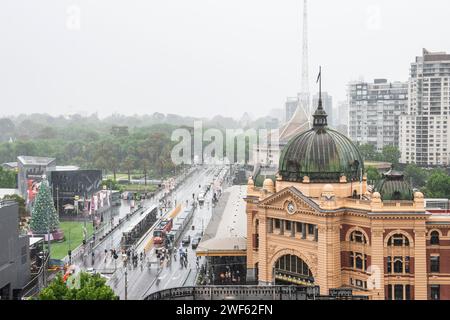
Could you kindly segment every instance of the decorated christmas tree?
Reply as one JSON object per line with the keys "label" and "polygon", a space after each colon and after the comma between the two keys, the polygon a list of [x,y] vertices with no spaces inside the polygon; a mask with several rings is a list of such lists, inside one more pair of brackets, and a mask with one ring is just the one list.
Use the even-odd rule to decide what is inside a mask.
{"label": "decorated christmas tree", "polygon": [[40,185],[32,210],[31,220],[30,227],[33,234],[45,234],[48,232],[48,228],[50,225],[50,232],[56,231],[59,226],[59,219],[58,214],[56,211],[48,182],[45,177]]}

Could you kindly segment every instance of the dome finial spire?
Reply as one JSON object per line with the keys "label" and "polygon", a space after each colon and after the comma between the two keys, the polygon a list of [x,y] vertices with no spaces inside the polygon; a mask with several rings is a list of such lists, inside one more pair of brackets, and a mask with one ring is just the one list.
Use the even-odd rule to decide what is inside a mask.
{"label": "dome finial spire", "polygon": [[322,87],[321,70],[321,66],[319,66],[319,73],[318,77],[319,87],[319,95],[318,108],[322,108]]}
{"label": "dome finial spire", "polygon": [[319,68],[319,72],[318,76],[317,81],[319,84],[319,94],[318,107],[316,111],[313,116],[314,120],[313,122],[313,126],[314,128],[323,127],[327,126],[327,115],[324,109],[323,110],[322,99],[322,82],[321,69],[321,65]]}

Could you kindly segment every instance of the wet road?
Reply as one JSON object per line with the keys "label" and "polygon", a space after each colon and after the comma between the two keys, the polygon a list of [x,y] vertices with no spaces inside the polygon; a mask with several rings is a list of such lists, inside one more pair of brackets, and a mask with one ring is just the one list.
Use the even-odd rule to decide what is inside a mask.
{"label": "wet road", "polygon": [[[150,250],[146,256],[146,260],[152,262],[150,269],[145,261],[139,264],[137,269],[128,264],[127,278],[128,286],[127,291],[128,299],[133,299],[140,300],[150,293],[168,288],[193,285],[197,274],[197,268],[195,252],[190,245],[182,248],[187,250],[188,263],[187,267],[181,266],[179,255],[176,255],[176,260],[172,257],[170,262],[165,262],[163,266],[159,267],[154,249]],[[205,198],[205,203],[202,207],[198,206],[194,213],[193,219],[184,231],[181,238],[188,234],[193,238],[195,234],[205,229],[211,216],[212,211],[211,202],[213,193],[212,188]],[[177,202],[182,201],[187,197],[192,197],[192,193],[198,192],[198,184],[202,186],[206,183],[211,183],[214,179],[214,170],[205,170],[196,175],[191,181],[187,181],[186,185],[176,194]],[[125,270],[122,263],[113,276],[111,276],[109,283],[121,299],[125,299]],[[151,232],[141,243],[136,252],[141,252],[145,246],[151,239]],[[203,263],[199,260],[199,266]]]}

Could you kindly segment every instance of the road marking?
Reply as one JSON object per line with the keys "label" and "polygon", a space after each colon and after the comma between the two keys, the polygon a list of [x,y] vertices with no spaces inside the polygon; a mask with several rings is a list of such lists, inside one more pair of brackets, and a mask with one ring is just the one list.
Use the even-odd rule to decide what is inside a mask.
{"label": "road marking", "polygon": [[152,236],[151,238],[146,245],[144,249],[145,252],[147,253],[152,249],[153,245],[153,239],[154,239]]}

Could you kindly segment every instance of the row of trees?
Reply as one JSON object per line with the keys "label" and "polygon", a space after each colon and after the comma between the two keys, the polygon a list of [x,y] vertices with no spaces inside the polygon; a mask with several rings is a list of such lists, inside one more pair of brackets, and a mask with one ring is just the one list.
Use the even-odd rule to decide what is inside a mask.
{"label": "row of trees", "polygon": [[[77,165],[82,168],[91,169],[96,168],[113,174],[115,181],[117,172],[127,172],[130,180],[132,172],[141,172],[146,179],[150,173],[159,177],[171,173],[175,168],[170,158],[172,148],[174,144],[170,139],[172,127],[158,125],[150,128],[141,128],[127,136],[117,137],[107,134],[89,139],[66,140],[60,139],[38,139],[27,141],[4,142],[0,144],[0,163],[13,162],[21,155],[29,155],[51,157],[56,158],[58,165]],[[15,187],[15,178],[14,173],[0,171],[0,186],[5,187]],[[86,136],[80,132],[80,137]]]}
{"label": "row of trees", "polygon": [[450,177],[447,172],[441,169],[426,170],[418,167],[414,165],[410,165],[405,168],[405,178],[410,179],[413,185],[421,190],[427,198],[450,198]]}
{"label": "row of trees", "polygon": [[363,144],[358,146],[358,148],[362,155],[363,159],[371,161],[379,161],[392,163],[394,166],[398,166],[401,154],[398,148],[394,146],[386,146],[382,149],[382,153],[377,151],[374,145],[368,144]]}
{"label": "row of trees", "polygon": [[[410,164],[403,168],[404,178],[411,183],[413,187],[421,190],[427,198],[450,198],[450,176],[444,169],[428,169],[422,168],[414,164]],[[375,146],[368,144],[358,145],[358,147],[364,159],[371,161],[381,161],[393,163],[394,168],[399,168],[400,151],[395,146],[385,146],[381,152],[377,152]],[[368,180],[374,182],[382,178],[378,170],[372,167],[368,167],[366,170]]]}

